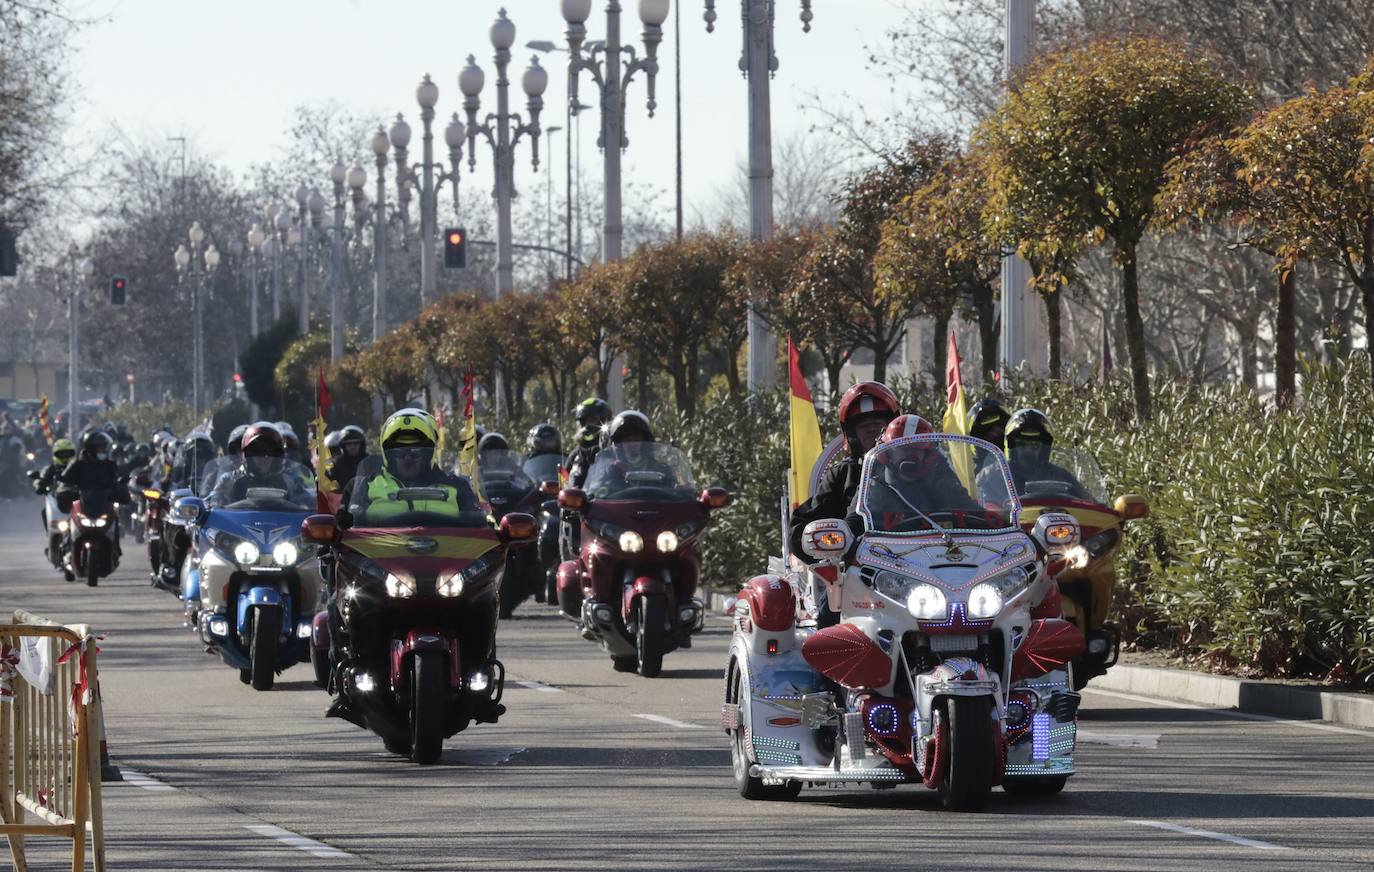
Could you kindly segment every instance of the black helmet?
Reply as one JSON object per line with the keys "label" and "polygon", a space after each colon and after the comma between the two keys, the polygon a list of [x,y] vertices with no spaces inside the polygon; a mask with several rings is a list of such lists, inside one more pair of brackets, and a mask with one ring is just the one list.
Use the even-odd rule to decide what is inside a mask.
{"label": "black helmet", "polygon": [[230,433],[225,448],[227,454],[240,454],[242,450],[242,441],[244,436],[248,429],[248,425],[245,424],[236,426]]}
{"label": "black helmet", "polygon": [[1011,416],[1006,426],[1005,437],[1006,450],[1009,458],[1042,463],[1048,460],[1049,450],[1053,443],[1053,436],[1046,415],[1041,411],[1031,408],[1019,410]]}
{"label": "black helmet", "polygon": [[610,405],[604,400],[596,397],[592,397],[585,400],[576,407],[575,418],[579,426],[585,428],[589,427],[589,422],[594,421],[598,424],[604,424],[612,418]]}
{"label": "black helmet", "polygon": [[89,457],[108,457],[113,441],[108,434],[101,430],[91,430],[85,434],[82,440],[82,453]]}
{"label": "black helmet", "polygon": [[527,435],[526,443],[527,453],[531,457],[550,454],[562,454],[562,448],[561,435],[556,427],[550,423],[541,423],[531,428]]}
{"label": "black helmet", "polygon": [[332,457],[337,456],[341,449],[341,440],[342,436],[341,432],[336,430],[326,434],[324,441],[324,445],[327,451],[328,457]]}
{"label": "black helmet", "polygon": [[478,442],[477,447],[478,454],[493,450],[500,450],[509,451],[509,442],[503,434],[496,432],[491,432],[482,436]]}
{"label": "black helmet", "polygon": [[352,443],[366,445],[366,437],[364,431],[358,425],[347,425],[339,431],[340,438],[339,442],[340,446]]}
{"label": "black helmet", "polygon": [[982,439],[1002,448],[1005,440],[1004,433],[1010,415],[999,401],[994,398],[986,398],[977,402],[970,408],[967,418],[967,433],[972,437]]}
{"label": "black helmet", "polygon": [[607,427],[606,435],[610,444],[618,444],[631,434],[639,434],[644,441],[654,441],[654,434],[648,418],[642,413],[634,410],[626,410],[615,416]]}

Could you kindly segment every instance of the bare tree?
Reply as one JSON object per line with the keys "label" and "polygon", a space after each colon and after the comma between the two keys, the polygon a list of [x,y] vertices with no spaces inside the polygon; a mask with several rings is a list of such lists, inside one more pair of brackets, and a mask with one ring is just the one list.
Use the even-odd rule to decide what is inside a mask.
{"label": "bare tree", "polygon": [[[777,142],[774,157],[774,225],[780,232],[791,233],[804,228],[833,224],[839,216],[835,198],[846,178],[846,165],[843,146],[832,137],[817,135],[808,131],[796,131]],[[725,226],[742,233],[749,232],[750,186],[747,163],[739,163],[734,183],[717,192],[715,199],[702,214],[697,214],[695,223],[705,228]]]}

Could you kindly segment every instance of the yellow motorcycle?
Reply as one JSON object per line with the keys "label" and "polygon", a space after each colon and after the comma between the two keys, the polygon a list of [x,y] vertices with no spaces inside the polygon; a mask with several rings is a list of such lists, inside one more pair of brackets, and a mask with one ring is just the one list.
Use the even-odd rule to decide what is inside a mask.
{"label": "yellow motorcycle", "polygon": [[[1084,633],[1087,648],[1073,661],[1074,689],[1081,689],[1092,678],[1103,674],[1118,661],[1121,632],[1109,619],[1117,576],[1115,559],[1126,523],[1147,517],[1150,509],[1144,496],[1124,494],[1109,505],[1105,479],[1095,457],[1081,448],[1052,446],[1047,469],[1065,472],[1070,476],[1028,473],[1023,482],[1017,475],[1023,508],[1019,522],[1029,532],[1042,514],[1053,512],[1071,514],[1081,527],[1079,546],[1057,575],[1063,615]],[[1078,487],[1067,480],[1076,479]]]}

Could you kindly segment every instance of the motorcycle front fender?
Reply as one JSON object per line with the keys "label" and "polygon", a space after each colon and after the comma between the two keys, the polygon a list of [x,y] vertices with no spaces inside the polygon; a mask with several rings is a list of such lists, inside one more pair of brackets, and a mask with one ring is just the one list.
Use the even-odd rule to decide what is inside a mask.
{"label": "motorcycle front fender", "polygon": [[247,625],[248,612],[254,607],[261,606],[271,606],[284,607],[285,601],[280,591],[274,586],[256,585],[241,592],[238,597],[237,606],[237,627],[241,633]]}
{"label": "motorcycle front fender", "polygon": [[438,651],[447,652],[450,657],[450,687],[460,687],[462,682],[461,657],[458,640],[435,628],[409,629],[404,639],[393,639],[391,643],[390,658],[390,676],[392,688],[399,694],[408,686],[408,673],[407,664],[414,653],[422,651]]}
{"label": "motorcycle front fender", "polygon": [[634,611],[634,603],[640,597],[648,595],[657,595],[667,597],[671,584],[668,570],[664,569],[659,575],[639,574],[632,568],[627,568],[622,589],[622,618],[627,624],[631,621]]}

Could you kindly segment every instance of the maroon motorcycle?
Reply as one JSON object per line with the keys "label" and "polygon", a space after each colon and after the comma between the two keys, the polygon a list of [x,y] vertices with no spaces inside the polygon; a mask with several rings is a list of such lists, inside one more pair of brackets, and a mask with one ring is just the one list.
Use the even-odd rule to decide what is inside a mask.
{"label": "maroon motorcycle", "polygon": [[559,507],[575,514],[582,528],[579,558],[561,563],[558,570],[558,601],[564,616],[577,622],[584,638],[597,642],[609,653],[616,670],[652,677],[661,673],[663,656],[674,649],[691,647],[691,635],[702,628],[703,602],[696,596],[701,564],[701,539],[712,511],[729,505],[730,495],[723,488],[711,487],[697,494],[686,457],[671,445],[635,441],[603,449],[588,474],[585,489],[567,488],[559,493]]}

